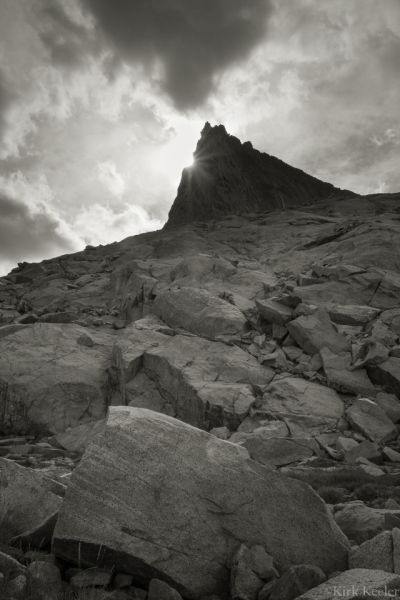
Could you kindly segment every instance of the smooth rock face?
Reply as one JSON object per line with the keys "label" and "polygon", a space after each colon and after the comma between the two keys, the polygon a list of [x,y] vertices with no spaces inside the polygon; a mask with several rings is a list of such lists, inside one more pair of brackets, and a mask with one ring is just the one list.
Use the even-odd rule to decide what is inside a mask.
{"label": "smooth rock face", "polygon": [[155,314],[171,327],[180,327],[192,333],[211,339],[217,339],[223,337],[232,337],[237,336],[244,332],[247,321],[242,312],[235,307],[220,298],[214,296],[208,291],[186,287],[178,290],[166,290],[157,295],[153,307]]}
{"label": "smooth rock face", "polygon": [[23,467],[7,459],[0,458],[0,523],[5,521],[10,524],[10,534],[15,536],[36,528],[45,520],[59,510],[65,490],[65,486],[45,476],[41,472]]}
{"label": "smooth rock face", "polygon": [[392,422],[378,405],[367,398],[362,398],[355,401],[353,405],[346,411],[346,415],[353,428],[362,433],[372,441],[381,444],[396,438],[398,434],[397,429]]}
{"label": "smooth rock face", "polygon": [[395,597],[399,595],[400,591],[400,576],[379,570],[369,569],[360,569],[351,569],[333,578],[300,596],[296,600],[335,600],[342,595],[342,597],[350,597],[354,600],[367,600],[373,597],[385,597],[390,589],[391,596],[387,597]]}
{"label": "smooth rock face", "polygon": [[109,565],[113,564],[117,571],[131,573],[147,581],[153,578],[164,580],[184,596],[195,598],[227,590],[229,575],[227,566],[242,539],[250,546],[260,545],[282,565],[306,563],[318,565],[327,573],[345,568],[348,549],[346,538],[339,532],[323,502],[308,486],[271,472],[249,458],[246,450],[164,415],[141,409],[119,407],[111,409],[106,431],[95,439],[72,476],[60,514],[53,540],[52,550],[58,556],[72,562],[78,563],[78,547],[82,563],[88,565],[95,563],[101,545]]}
{"label": "smooth rock face", "polygon": [[348,340],[338,333],[335,330],[326,311],[319,309],[312,314],[302,316],[287,324],[287,328],[300,347],[312,357],[325,347],[335,354],[348,351],[350,348]]}
{"label": "smooth rock face", "polygon": [[[0,431],[18,433],[29,433],[32,423],[42,428],[43,432],[56,433],[82,422],[92,421],[104,417],[107,409],[108,381],[106,370],[109,353],[107,346],[96,348],[87,348],[77,344],[77,339],[86,331],[78,325],[35,324],[0,340]],[[102,339],[108,337],[102,333]]]}
{"label": "smooth rock face", "polygon": [[263,399],[263,410],[268,411],[276,418],[283,419],[293,433],[299,430],[321,432],[327,428],[336,425],[344,411],[344,404],[335,391],[321,385],[298,378],[288,377],[269,384]]}

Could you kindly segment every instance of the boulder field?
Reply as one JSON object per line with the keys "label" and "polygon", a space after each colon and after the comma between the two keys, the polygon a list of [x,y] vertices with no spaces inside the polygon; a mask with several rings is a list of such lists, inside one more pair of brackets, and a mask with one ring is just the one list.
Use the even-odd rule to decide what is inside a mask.
{"label": "boulder field", "polygon": [[[89,587],[94,599],[130,600],[286,600],[334,597],[331,584],[344,589],[352,585],[379,592],[391,586],[400,593],[400,508],[396,491],[400,486],[400,194],[357,195],[322,182],[229,136],[223,127],[204,127],[193,166],[185,170],[165,228],[36,263],[23,262],[0,280],[0,592],[6,597],[24,600],[29,585],[41,597],[47,578],[54,598]],[[351,480],[369,481],[362,499],[346,493]],[[374,502],[380,481],[392,482],[385,507]],[[317,478],[336,482],[322,493],[313,490]]]}

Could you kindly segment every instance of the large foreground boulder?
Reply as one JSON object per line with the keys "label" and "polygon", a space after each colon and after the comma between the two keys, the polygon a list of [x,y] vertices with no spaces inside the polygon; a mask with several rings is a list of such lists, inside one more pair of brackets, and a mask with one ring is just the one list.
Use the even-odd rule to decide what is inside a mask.
{"label": "large foreground boulder", "polygon": [[113,565],[117,571],[132,574],[137,583],[147,584],[152,578],[162,579],[189,599],[225,592],[229,589],[229,563],[242,542],[249,546],[260,545],[281,565],[314,564],[327,573],[347,568],[348,541],[334,522],[323,501],[303,482],[287,479],[250,459],[246,450],[170,417],[149,410],[126,407],[111,407],[106,430],[96,438],[86,451],[79,466],[73,473],[59,517],[53,539],[52,549],[56,555],[72,563],[91,566]]}

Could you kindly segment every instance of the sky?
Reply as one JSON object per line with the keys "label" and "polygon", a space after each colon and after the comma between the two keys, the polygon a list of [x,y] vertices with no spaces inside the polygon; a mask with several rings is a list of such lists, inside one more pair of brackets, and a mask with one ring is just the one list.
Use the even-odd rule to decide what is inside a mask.
{"label": "sky", "polygon": [[245,141],[250,139],[255,147],[336,186],[362,194],[400,191],[399,147],[400,141],[400,0],[148,0],[0,0],[0,276],[22,261],[33,262],[82,249],[87,245],[108,244],[142,232],[160,229],[167,219],[184,167],[189,165],[204,123],[224,124],[228,132]]}

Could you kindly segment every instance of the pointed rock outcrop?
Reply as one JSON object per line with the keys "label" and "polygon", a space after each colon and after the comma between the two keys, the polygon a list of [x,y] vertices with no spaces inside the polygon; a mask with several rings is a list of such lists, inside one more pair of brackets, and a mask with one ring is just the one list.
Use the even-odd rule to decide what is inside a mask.
{"label": "pointed rock outcrop", "polygon": [[337,188],[331,184],[323,182],[293,167],[274,157],[253,148],[251,142],[241,143],[239,139],[227,133],[223,124],[213,127],[207,122],[201,133],[194,155],[194,162],[192,166],[184,169],[176,198],[170,211],[166,227],[198,221],[205,221],[226,215],[236,215],[240,213],[264,213],[276,210],[302,206],[330,197],[337,199],[346,195],[356,195],[351,192]]}

